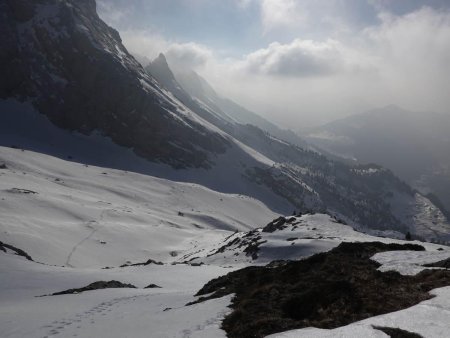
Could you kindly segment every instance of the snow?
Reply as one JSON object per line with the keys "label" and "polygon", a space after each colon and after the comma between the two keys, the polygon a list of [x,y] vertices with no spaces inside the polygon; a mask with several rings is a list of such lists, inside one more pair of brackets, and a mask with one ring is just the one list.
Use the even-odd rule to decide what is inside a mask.
{"label": "snow", "polygon": [[[212,158],[215,163],[214,167],[210,169],[197,169],[175,170],[167,165],[150,162],[136,155],[133,150],[116,145],[108,138],[97,132],[90,135],[85,135],[56,128],[44,115],[37,113],[29,102],[21,103],[12,99],[8,100],[0,100],[1,121],[0,126],[0,146],[14,146],[66,159],[70,156],[75,161],[87,164],[136,172],[171,180],[195,183],[223,193],[245,195],[256,199],[271,207],[276,212],[283,214],[294,208],[286,200],[274,194],[269,188],[251,183],[242,176],[244,169],[256,166],[266,166],[272,162],[262,155],[243,145],[234,139],[230,139],[232,146],[224,153]],[[26,124],[21,122],[25,120],[33,122]]]}
{"label": "snow", "polygon": [[372,259],[383,265],[378,269],[381,271],[397,271],[404,275],[414,275],[425,269],[430,269],[423,266],[425,264],[436,262],[450,258],[450,251],[444,246],[445,250],[439,251],[402,251],[384,252],[376,254]]}
{"label": "snow", "polygon": [[[57,265],[90,266],[121,265],[127,260],[135,261],[144,257],[165,261],[171,259],[170,251],[181,252],[191,247],[192,243],[199,240],[218,240],[228,235],[224,230],[248,230],[265,224],[276,215],[260,202],[254,199],[238,195],[219,193],[196,184],[180,183],[134,173],[79,164],[28,151],[0,147],[0,162],[6,164],[9,169],[0,171],[0,212],[2,216],[0,227],[4,241],[27,251],[35,260]],[[12,193],[14,188],[31,190],[36,194]]]}
{"label": "snow", "polygon": [[[326,214],[308,214],[298,217],[287,217],[287,219],[296,219],[290,223],[286,223],[284,229],[267,232],[260,231],[251,233],[245,232],[237,232],[213,246],[197,247],[185,256],[189,259],[193,259],[194,262],[203,262],[207,264],[216,264],[226,266],[230,264],[243,265],[247,264],[258,265],[264,265],[275,260],[296,260],[305,258],[317,253],[328,251],[343,242],[370,242],[377,241],[385,243],[396,243],[403,244],[407,242],[390,238],[378,237],[356,231],[350,226],[339,223],[332,217]],[[387,264],[379,269],[385,271],[389,269],[413,269],[417,272],[423,269],[416,266],[422,262],[412,257],[423,257],[423,262],[428,263],[450,257],[450,247],[414,241],[407,243],[415,243],[423,246],[429,251],[423,252],[407,251],[378,254],[386,259],[375,257],[382,264]],[[250,256],[244,252],[245,246],[235,240],[245,238],[249,239],[258,237],[259,247],[256,260]],[[224,251],[217,252],[218,248],[227,245]]]}
{"label": "snow", "polygon": [[403,223],[409,225],[411,233],[420,235],[424,239],[428,241],[437,241],[450,242],[450,223],[443,214],[429,199],[418,193],[414,193],[412,197],[406,194],[402,194],[394,193],[390,200],[391,208]]}
{"label": "snow", "polygon": [[386,169],[374,168],[368,168],[366,169],[352,169],[352,171],[358,174],[363,175],[370,175],[378,173],[381,171],[385,170]]}
{"label": "snow", "polygon": [[[231,270],[212,266],[204,267],[193,267],[185,265],[174,265],[134,267],[120,269],[100,270],[53,267],[30,262],[16,256],[0,254],[0,285],[2,286],[0,294],[0,325],[3,337],[117,337],[225,337],[225,333],[220,329],[221,318],[229,311],[228,306],[231,296],[186,307],[185,304],[195,299],[192,295],[207,281]],[[90,291],[78,294],[41,297],[35,297],[73,287],[81,287],[97,280],[111,280],[113,279],[135,284],[139,289],[110,289]],[[163,287],[154,289],[142,289],[151,282]]]}

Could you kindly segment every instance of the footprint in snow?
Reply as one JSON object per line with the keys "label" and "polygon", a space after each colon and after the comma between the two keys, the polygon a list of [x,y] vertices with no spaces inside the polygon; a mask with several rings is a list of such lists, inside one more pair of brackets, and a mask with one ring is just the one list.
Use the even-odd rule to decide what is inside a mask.
{"label": "footprint in snow", "polygon": [[[46,335],[41,338],[49,338],[55,335],[63,334],[65,329],[69,326],[75,323],[77,324],[76,329],[80,329],[84,326],[83,323],[95,324],[95,320],[94,318],[96,315],[105,316],[112,311],[111,307],[129,303],[134,302],[137,298],[141,298],[148,299],[149,295],[135,295],[137,296],[123,297],[114,299],[107,302],[103,302],[85,312],[76,314],[75,313],[74,318],[70,319],[63,319],[54,321],[50,324],[41,327],[49,330]],[[75,333],[73,336],[77,336]]]}

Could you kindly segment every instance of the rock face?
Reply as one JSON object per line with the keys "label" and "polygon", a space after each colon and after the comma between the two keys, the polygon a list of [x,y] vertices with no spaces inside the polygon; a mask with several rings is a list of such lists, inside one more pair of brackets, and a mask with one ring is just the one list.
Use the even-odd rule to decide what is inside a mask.
{"label": "rock face", "polygon": [[154,77],[162,86],[168,90],[185,105],[199,116],[218,127],[229,132],[233,120],[224,113],[216,106],[212,108],[200,101],[193,95],[187,91],[180,84],[168,64],[165,55],[160,52],[159,56],[149,63],[145,68],[146,71],[149,75]]}
{"label": "rock face", "polygon": [[224,137],[208,128],[204,123],[191,119],[189,110],[170,94],[160,88],[156,82],[125,49],[117,31],[108,26],[97,16],[95,0],[19,0],[5,0],[0,5],[1,10],[0,31],[3,37],[0,43],[0,68],[3,75],[0,80],[0,99],[13,97],[23,100],[30,100],[37,109],[60,127],[88,134],[96,130],[110,137],[115,143],[133,148],[136,153],[151,160],[164,162],[176,167],[208,167],[211,163],[211,154],[224,153],[229,143]]}

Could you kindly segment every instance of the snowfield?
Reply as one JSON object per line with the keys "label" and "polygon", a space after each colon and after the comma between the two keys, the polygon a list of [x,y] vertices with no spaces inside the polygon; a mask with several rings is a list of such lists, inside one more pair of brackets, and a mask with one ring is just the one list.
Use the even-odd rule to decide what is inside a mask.
{"label": "snowfield", "polygon": [[[400,243],[404,241],[377,237],[358,232],[328,215],[320,214],[285,217],[284,225],[269,232],[260,229],[279,216],[257,200],[243,195],[219,193],[196,184],[177,182],[121,170],[109,169],[67,161],[31,151],[0,147],[0,187],[0,241],[23,250],[31,256],[35,262],[13,254],[12,250],[0,251],[0,323],[1,337],[226,337],[220,327],[222,319],[230,310],[231,295],[189,306],[184,305],[196,299],[194,295],[206,282],[241,267],[264,264],[277,259],[299,259],[333,248],[343,241],[376,241]],[[450,287],[432,291],[436,297],[405,310],[372,318],[330,331],[311,328],[272,335],[278,337],[386,337],[384,333],[373,329],[372,325],[398,327],[430,337],[443,337],[450,328]],[[450,258],[450,248],[436,244],[415,242],[427,248],[424,252],[399,251],[376,254],[373,258],[382,264],[380,271],[397,270],[405,274],[414,274],[424,268],[420,265]],[[111,280],[134,284],[137,288],[104,289],[65,295],[37,297],[73,288],[80,288],[94,282]],[[258,244],[257,258],[243,249],[253,241]],[[119,265],[145,262],[150,259],[163,263],[123,267]],[[144,288],[154,283],[161,288]],[[240,245],[245,237],[250,243]]]}
{"label": "snowfield", "polygon": [[[103,270],[97,269],[60,268],[33,263],[17,257],[0,253],[0,286],[0,324],[2,337],[192,337],[225,337],[225,333],[219,328],[222,317],[228,311],[229,297],[187,307],[183,306],[194,299],[193,294],[207,281],[231,270],[214,266],[202,267],[192,267],[188,265],[174,265],[135,267]],[[41,297],[37,296],[71,288],[84,286],[94,281],[112,279],[134,284],[139,289],[110,289],[91,291],[78,294]],[[162,288],[142,289],[150,283],[156,284]]]}
{"label": "snowfield", "polygon": [[1,240],[24,250],[36,261],[52,264],[79,267],[93,267],[116,266],[149,258],[160,261],[172,261],[181,251],[194,248],[197,242],[206,243],[216,241],[228,235],[228,231],[247,230],[264,225],[277,215],[259,201],[242,195],[222,194],[195,184],[180,183],[125,171],[108,169],[70,162],[33,152],[0,147],[0,162],[6,165],[8,169],[0,170],[0,186]]}

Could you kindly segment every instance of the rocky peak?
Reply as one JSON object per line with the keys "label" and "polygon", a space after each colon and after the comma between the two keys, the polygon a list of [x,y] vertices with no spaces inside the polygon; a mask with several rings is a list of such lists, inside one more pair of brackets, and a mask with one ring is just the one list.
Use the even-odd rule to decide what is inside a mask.
{"label": "rocky peak", "polygon": [[[169,87],[176,86],[176,81],[174,75],[171,70],[169,66],[166,58],[164,54],[160,53],[157,58],[154,59],[145,69],[156,78],[157,78],[159,82],[163,84],[164,86]],[[173,88],[167,88],[171,90]]]}
{"label": "rocky peak", "polygon": [[175,167],[207,167],[211,165],[210,155],[226,151],[228,141],[200,120],[191,118],[188,108],[162,90],[159,85],[128,52],[122,43],[118,32],[103,22],[97,14],[94,0],[25,0],[13,1],[0,2],[1,13],[0,32],[4,38],[0,42],[0,70],[4,76],[0,80],[0,98],[13,98],[30,102],[56,125],[65,129],[75,130],[88,134],[96,130],[109,137],[117,144],[132,148],[138,154],[153,161],[165,162]]}

